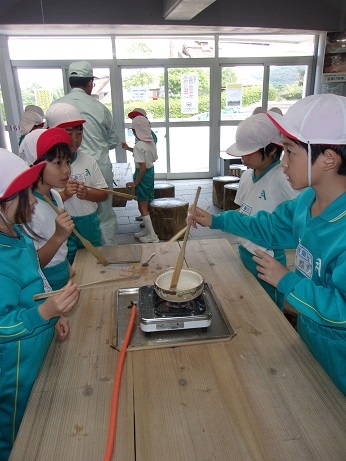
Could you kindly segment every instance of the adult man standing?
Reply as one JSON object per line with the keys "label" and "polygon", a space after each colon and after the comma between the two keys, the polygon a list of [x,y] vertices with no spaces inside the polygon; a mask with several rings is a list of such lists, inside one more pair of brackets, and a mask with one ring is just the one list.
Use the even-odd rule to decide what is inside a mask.
{"label": "adult man standing", "polygon": [[[86,61],[78,61],[70,64],[69,69],[69,83],[71,87],[70,93],[52,103],[60,102],[69,103],[77,108],[86,122],[84,126],[83,139],[80,150],[87,153],[95,158],[107,183],[109,189],[113,189],[113,178],[112,167],[109,155],[109,150],[114,149],[119,141],[112,116],[108,109],[91,95],[94,84],[94,80],[93,69],[90,63]],[[112,207],[112,197],[110,194],[107,200],[98,204],[98,212],[102,236],[102,243],[105,245],[112,245],[117,243],[115,237],[117,229],[117,225],[116,216]]]}

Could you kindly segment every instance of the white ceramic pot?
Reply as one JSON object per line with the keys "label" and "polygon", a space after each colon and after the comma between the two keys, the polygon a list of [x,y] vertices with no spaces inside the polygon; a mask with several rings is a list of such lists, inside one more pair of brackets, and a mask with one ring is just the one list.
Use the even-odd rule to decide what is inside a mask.
{"label": "white ceramic pot", "polygon": [[154,282],[154,288],[158,296],[161,298],[171,302],[182,302],[191,300],[197,297],[202,293],[204,286],[204,278],[197,272],[190,269],[182,269],[176,289],[170,290],[170,286],[174,269],[173,267],[159,274],[159,275]]}

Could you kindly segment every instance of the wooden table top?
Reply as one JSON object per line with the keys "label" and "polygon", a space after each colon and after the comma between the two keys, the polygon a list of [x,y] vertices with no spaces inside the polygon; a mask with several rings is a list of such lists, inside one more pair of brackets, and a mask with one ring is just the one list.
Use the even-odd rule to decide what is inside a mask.
{"label": "wooden table top", "polygon": [[[248,461],[317,460],[346,461],[346,400],[312,356],[293,328],[244,266],[226,239],[190,240],[186,247],[186,265],[201,273],[214,289],[237,335],[229,341],[206,344],[133,351],[126,353],[119,400],[116,439],[113,459],[119,461],[192,461],[211,460],[218,461],[241,460]],[[114,376],[120,353],[110,347],[113,333],[114,293],[116,289],[151,284],[160,272],[175,265],[180,243],[174,243],[166,254],[160,254],[161,243],[143,245],[143,260],[155,250],[157,254],[146,268],[137,263],[121,266],[117,269],[97,265],[94,257],[85,250],[78,251],[75,263],[78,284],[137,273],[138,279],[106,284],[82,290],[79,302],[70,315],[71,332],[68,339],[60,344],[54,340],[33,390],[10,460],[15,461],[102,461],[105,453]]]}

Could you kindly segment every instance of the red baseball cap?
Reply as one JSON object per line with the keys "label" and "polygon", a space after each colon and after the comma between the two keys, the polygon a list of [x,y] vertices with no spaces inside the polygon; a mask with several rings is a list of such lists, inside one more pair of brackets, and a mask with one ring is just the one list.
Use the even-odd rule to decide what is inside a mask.
{"label": "red baseball cap", "polygon": [[29,167],[25,161],[13,153],[0,147],[0,199],[5,199],[31,186],[38,178],[41,172],[45,166],[47,162],[42,162],[36,165]]}
{"label": "red baseball cap", "polygon": [[72,142],[72,138],[68,132],[62,128],[51,128],[46,130],[38,137],[36,145],[37,159],[41,158],[44,155],[55,145],[60,143],[64,143],[70,146]]}

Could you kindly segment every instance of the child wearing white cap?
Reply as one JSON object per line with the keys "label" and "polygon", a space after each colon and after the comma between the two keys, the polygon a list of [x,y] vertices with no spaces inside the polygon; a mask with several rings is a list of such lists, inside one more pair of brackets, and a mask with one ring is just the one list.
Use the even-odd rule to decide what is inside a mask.
{"label": "child wearing white cap", "polygon": [[[72,140],[70,148],[71,152],[71,171],[70,178],[64,189],[59,191],[64,203],[65,208],[72,218],[79,233],[97,247],[102,245],[100,223],[98,213],[98,204],[108,199],[108,193],[101,190],[88,189],[87,185],[99,189],[107,189],[107,184],[95,159],[90,155],[79,150],[83,137],[83,125],[85,121],[82,117],[78,109],[67,103],[56,103],[48,108],[46,115],[47,119],[47,123],[50,128],[55,127],[63,128],[70,135]],[[68,259],[71,265],[79,248],[83,248],[83,245],[73,233],[69,238],[67,243],[68,247]]]}
{"label": "child wearing white cap", "polygon": [[32,239],[27,236],[25,230],[30,220],[37,200],[31,192],[31,185],[38,179],[46,165],[45,161],[29,169],[25,162],[16,155],[4,149],[0,149],[0,282],[1,290],[0,313],[1,372],[0,387],[0,459],[7,460],[16,437],[33,385],[51,342],[56,328],[60,340],[64,339],[69,331],[68,321],[62,315],[69,312],[78,301],[79,291],[78,286],[69,282],[64,291],[58,295],[44,300],[33,301],[33,295],[51,289],[40,268]]}
{"label": "child wearing white cap", "polygon": [[193,225],[197,223],[230,232],[250,239],[259,245],[272,248],[296,248],[296,272],[291,272],[272,257],[258,250],[254,260],[258,266],[259,277],[277,288],[298,312],[298,332],[314,356],[321,364],[339,389],[346,395],[346,369],[345,365],[346,349],[346,241],[345,236],[346,212],[346,97],[329,94],[308,96],[290,107],[285,115],[281,116],[272,112],[267,114],[281,132],[284,149],[282,165],[292,187],[297,190],[310,186],[294,200],[283,202],[271,213],[260,211],[254,217],[230,211],[215,217],[198,208],[188,219]]}
{"label": "child wearing white cap", "polygon": [[[63,203],[59,193],[53,188],[63,188],[69,179],[71,156],[69,146],[72,138],[62,129],[54,129],[44,130],[37,140],[35,149],[36,159],[32,164],[36,165],[46,161],[46,167],[33,187],[33,192],[38,201],[30,224],[33,231],[32,235],[42,270],[54,291],[60,289],[66,284],[72,273],[70,265],[67,259],[67,241],[75,226],[70,216],[64,209]],[[43,197],[47,195],[61,211],[58,216]],[[35,136],[33,132],[28,137]]]}
{"label": "child wearing white cap", "polygon": [[[32,109],[27,110],[27,107],[21,117],[19,124],[19,131],[20,135],[19,142],[19,147],[27,134],[34,130],[38,128],[43,128],[44,122],[43,116],[39,113]],[[36,107],[35,105],[31,107]]]}
{"label": "child wearing white cap", "polygon": [[[236,142],[225,151],[231,155],[241,157],[243,164],[250,168],[242,174],[234,202],[240,206],[239,212],[251,216],[261,210],[272,212],[278,204],[286,200],[294,199],[298,194],[289,184],[280,164],[280,159],[283,149],[281,143],[279,131],[264,113],[259,113],[249,117],[239,124],[236,133]],[[252,258],[259,246],[248,239],[238,237],[238,248],[240,256],[244,264],[256,278],[280,309],[284,310],[284,295],[271,285],[257,277],[256,264]],[[285,251],[281,249],[272,250],[267,248],[260,248],[285,265],[286,261]]]}
{"label": "child wearing white cap", "polygon": [[149,212],[148,206],[154,193],[154,163],[158,158],[155,144],[153,141],[151,134],[150,124],[147,118],[143,116],[136,116],[132,121],[132,128],[137,141],[133,150],[133,154],[135,165],[134,181],[127,183],[128,187],[136,186],[136,191],[139,210],[143,218],[144,230],[134,234],[135,238],[138,238],[141,243],[158,243],[159,239],[153,228]]}

